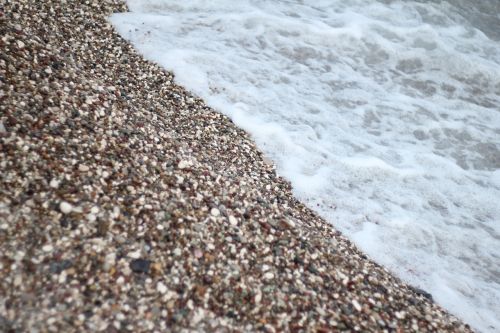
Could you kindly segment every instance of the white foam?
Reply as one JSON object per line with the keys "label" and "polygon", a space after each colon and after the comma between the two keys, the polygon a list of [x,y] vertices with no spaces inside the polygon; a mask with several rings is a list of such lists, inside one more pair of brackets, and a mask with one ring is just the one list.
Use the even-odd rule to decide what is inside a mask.
{"label": "white foam", "polygon": [[273,0],[209,1],[129,0],[132,13],[112,15],[111,20],[122,36],[130,40],[148,58],[175,72],[177,81],[205,99],[212,106],[231,117],[237,124],[251,133],[262,150],[277,163],[279,173],[291,181],[296,195],[355,241],[363,250],[404,279],[432,293],[436,301],[483,332],[500,330],[500,205],[500,33],[500,17],[493,15],[498,8],[494,0],[478,0],[475,7],[466,1],[389,1],[350,0],[282,1]]}

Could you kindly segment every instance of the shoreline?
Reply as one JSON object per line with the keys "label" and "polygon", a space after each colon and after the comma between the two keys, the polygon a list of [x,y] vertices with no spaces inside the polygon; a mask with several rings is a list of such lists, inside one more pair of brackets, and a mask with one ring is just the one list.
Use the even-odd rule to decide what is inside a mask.
{"label": "shoreline", "polygon": [[276,175],[275,170],[256,148],[249,135],[175,83],[172,74],[143,59],[105,20],[113,11],[126,11],[126,5],[117,0],[61,5],[59,1],[5,5],[1,19],[2,41],[0,131],[0,294],[0,330],[77,331],[152,331],[156,330],[243,331],[324,331],[340,330],[383,331],[470,331],[469,327],[432,302],[425,294],[407,285],[368,258],[347,239],[292,196],[290,184]]}

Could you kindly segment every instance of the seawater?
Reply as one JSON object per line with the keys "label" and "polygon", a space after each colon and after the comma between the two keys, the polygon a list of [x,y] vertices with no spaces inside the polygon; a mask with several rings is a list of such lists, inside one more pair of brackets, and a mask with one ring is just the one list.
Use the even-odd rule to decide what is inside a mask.
{"label": "seawater", "polygon": [[148,58],[173,71],[178,81],[249,132],[263,151],[276,162],[279,173],[291,181],[296,195],[354,241],[364,251],[403,279],[431,293],[439,304],[483,332],[500,330],[500,1],[421,1],[361,0],[329,1],[227,0],[211,1],[129,0],[130,13],[112,15],[110,19],[120,33]]}

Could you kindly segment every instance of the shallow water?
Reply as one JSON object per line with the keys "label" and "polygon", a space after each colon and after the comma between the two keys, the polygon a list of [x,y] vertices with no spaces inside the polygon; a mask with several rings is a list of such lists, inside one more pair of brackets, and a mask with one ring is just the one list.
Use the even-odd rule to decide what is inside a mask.
{"label": "shallow water", "polygon": [[111,20],[123,37],[129,40],[148,58],[175,72],[177,81],[205,99],[210,105],[231,117],[235,123],[250,132],[261,149],[276,162],[279,173],[291,181],[296,195],[348,236],[369,255],[404,279],[432,293],[437,302],[481,331],[500,331],[500,1],[467,1],[386,1],[351,0],[333,3],[325,0],[309,1],[209,1],[129,0],[130,13],[113,15]]}

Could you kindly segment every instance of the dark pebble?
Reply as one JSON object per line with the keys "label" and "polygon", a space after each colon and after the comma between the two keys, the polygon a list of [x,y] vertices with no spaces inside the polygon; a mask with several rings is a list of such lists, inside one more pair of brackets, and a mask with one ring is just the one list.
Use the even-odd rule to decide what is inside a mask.
{"label": "dark pebble", "polygon": [[71,261],[69,260],[61,260],[63,261],[52,262],[50,265],[49,271],[54,274],[59,274],[63,271],[69,268],[73,265]]}
{"label": "dark pebble", "polygon": [[429,293],[422,289],[414,287],[410,287],[410,289],[416,293],[417,295],[422,296],[430,300],[433,300],[433,296]]}
{"label": "dark pebble", "polygon": [[148,273],[150,268],[151,262],[151,261],[144,259],[136,259],[132,261],[131,260],[130,267],[132,270],[133,271],[137,273]]}
{"label": "dark pebble", "polygon": [[304,263],[303,259],[297,256],[295,257],[294,258],[294,263],[297,265],[304,265]]}
{"label": "dark pebble", "polygon": [[318,275],[319,273],[319,272],[314,266],[310,265],[308,267],[308,271],[313,274]]}

